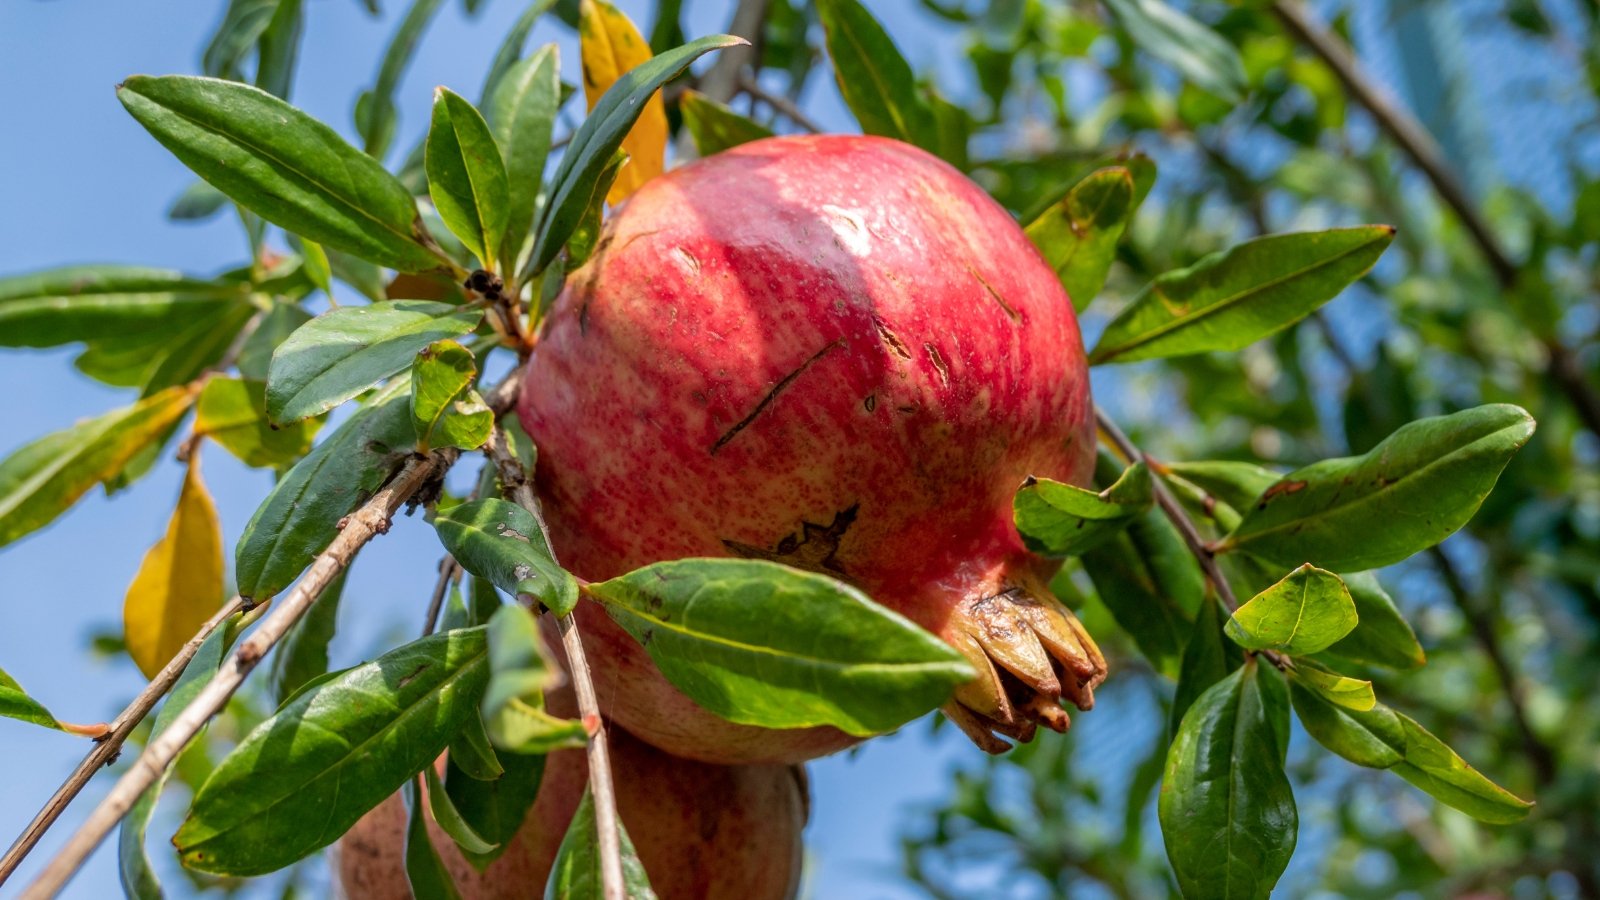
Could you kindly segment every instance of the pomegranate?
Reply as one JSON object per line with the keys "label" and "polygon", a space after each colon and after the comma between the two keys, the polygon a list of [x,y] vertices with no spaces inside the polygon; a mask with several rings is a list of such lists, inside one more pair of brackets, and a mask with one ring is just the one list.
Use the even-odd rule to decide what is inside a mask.
{"label": "pomegranate", "polygon": [[[807,793],[803,772],[798,766],[717,766],[673,757],[613,727],[608,731],[619,812],[658,896],[664,900],[782,900],[796,896],[803,861],[801,834],[807,815]],[[429,819],[430,835],[465,900],[532,900],[542,898],[555,855],[587,784],[587,763],[583,750],[562,750],[549,755],[534,807],[506,851],[482,872],[474,869],[440,828]],[[404,869],[405,807],[397,794],[363,817],[340,841],[336,865],[345,896],[362,900],[409,900],[411,893]],[[561,715],[577,714],[569,692],[551,695],[550,708]]]}
{"label": "pomegranate", "polygon": [[[757,140],[652,179],[608,219],[591,261],[572,274],[541,328],[518,411],[539,449],[536,478],[560,560],[581,577],[597,581],[667,558],[737,555],[774,560],[840,577],[934,632],[965,654],[980,673],[943,710],[981,746],[997,753],[1008,746],[996,733],[1027,741],[1038,724],[1065,729],[1063,698],[1086,710],[1106,670],[1097,646],[1045,586],[1057,565],[1026,551],[1012,523],[1013,494],[1029,474],[1086,485],[1095,450],[1085,359],[1072,306],[1054,274],[1007,212],[956,170],[910,145],[876,137],[814,136]],[[606,713],[634,734],[677,755],[719,763],[795,762],[837,750],[855,739],[830,728],[771,730],[731,723],[700,709],[661,678],[642,648],[591,601],[577,612]]]}

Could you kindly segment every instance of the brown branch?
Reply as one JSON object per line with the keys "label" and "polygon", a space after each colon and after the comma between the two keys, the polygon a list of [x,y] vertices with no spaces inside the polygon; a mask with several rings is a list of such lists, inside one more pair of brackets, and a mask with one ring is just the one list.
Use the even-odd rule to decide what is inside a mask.
{"label": "brown branch", "polygon": [[712,66],[699,81],[698,90],[717,103],[727,103],[736,93],[744,69],[755,57],[755,49],[761,38],[770,0],[740,0],[728,27],[728,33],[749,40],[749,44],[725,48],[718,55]]}
{"label": "brown branch", "polygon": [[786,97],[769,91],[760,84],[757,79],[747,74],[742,74],[739,80],[739,90],[765,103],[809,133],[816,134],[822,133],[824,129],[801,110],[796,104]]}
{"label": "brown branch", "polygon": [[[1435,140],[1409,112],[1387,95],[1362,69],[1352,50],[1337,36],[1317,23],[1299,0],[1273,0],[1272,8],[1291,34],[1331,69],[1350,95],[1370,112],[1379,128],[1389,136],[1425,175],[1441,199],[1455,212],[1503,289],[1514,290],[1519,281],[1518,266],[1474,203]],[[1588,381],[1574,352],[1554,335],[1540,337],[1547,354],[1546,373],[1566,396],[1586,428],[1600,436],[1600,396]]]}
{"label": "brown branch", "polygon": [[[570,613],[556,618],[567,659],[581,718],[592,733],[587,743],[590,792],[594,801],[604,900],[625,900],[620,844],[620,826],[605,729],[584,648],[575,618]],[[496,426],[484,449],[497,467],[503,491],[515,502],[533,514],[553,558],[554,553],[540,504],[525,469],[507,445],[503,432]]]}
{"label": "brown branch", "polygon": [[0,885],[4,884],[47,831],[99,770],[115,761],[129,735],[171,689],[206,638],[230,617],[244,608],[243,598],[235,596],[201,626],[199,630],[111,723],[108,731],[46,803],[11,846],[0,863]]}
{"label": "brown branch", "polygon": [[434,632],[443,604],[451,583],[461,572],[460,566],[452,556],[446,555],[440,560],[438,577],[426,611],[422,636],[426,637]]}

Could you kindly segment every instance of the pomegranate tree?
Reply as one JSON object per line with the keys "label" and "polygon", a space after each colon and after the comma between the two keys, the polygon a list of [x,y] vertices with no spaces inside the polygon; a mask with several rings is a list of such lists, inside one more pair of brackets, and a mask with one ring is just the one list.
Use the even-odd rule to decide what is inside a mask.
{"label": "pomegranate tree", "polygon": [[[1064,699],[1087,710],[1106,667],[1092,639],[1045,587],[1057,564],[1027,552],[1012,522],[1012,496],[1029,475],[1085,485],[1095,450],[1086,366],[1074,312],[1057,278],[1007,212],[956,170],[912,146],[872,136],[777,137],[740,146],[651,180],[608,220],[590,262],[569,276],[534,348],[520,407],[521,421],[540,449],[536,476],[558,557],[581,578],[605,579],[665,558],[739,555],[833,574],[939,635],[965,655],[981,674],[944,706],[945,713],[987,750],[1006,747],[992,732],[1026,740],[1038,724],[1065,729]],[[681,756],[725,763],[803,760],[839,749],[854,739],[828,728],[774,731],[726,722],[697,707],[660,677],[642,648],[593,604],[577,612],[609,716],[644,739]]]}

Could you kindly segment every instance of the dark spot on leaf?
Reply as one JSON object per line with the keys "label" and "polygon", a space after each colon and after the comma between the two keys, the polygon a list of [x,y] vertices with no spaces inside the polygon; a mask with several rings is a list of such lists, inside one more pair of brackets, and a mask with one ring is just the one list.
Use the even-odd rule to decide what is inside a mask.
{"label": "dark spot on leaf", "polygon": [[400,679],[396,684],[396,689],[403,689],[423,672],[430,667],[431,663],[420,663],[414,670]]}
{"label": "dark spot on leaf", "polygon": [[1258,505],[1258,509],[1264,509],[1272,499],[1280,495],[1292,494],[1304,489],[1308,486],[1308,482],[1302,481],[1280,481],[1272,485],[1264,492]]}

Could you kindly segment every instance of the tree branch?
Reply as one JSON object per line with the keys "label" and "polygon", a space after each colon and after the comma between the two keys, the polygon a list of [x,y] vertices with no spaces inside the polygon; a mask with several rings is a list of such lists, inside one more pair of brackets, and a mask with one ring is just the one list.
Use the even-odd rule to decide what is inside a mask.
{"label": "tree branch", "polygon": [[[1407,154],[1428,179],[1441,199],[1454,211],[1481,252],[1498,283],[1506,291],[1517,287],[1519,268],[1474,203],[1437,144],[1423,126],[1367,76],[1347,44],[1315,21],[1299,0],[1273,0],[1272,8],[1291,34],[1331,69],[1350,95],[1370,112],[1378,126]],[[1586,428],[1600,436],[1600,397],[1586,378],[1575,353],[1554,335],[1540,337],[1547,354],[1546,373],[1568,398]]]}
{"label": "tree branch", "polygon": [[[605,729],[580,633],[573,616],[569,614],[556,618],[568,662],[581,718],[591,734],[586,746],[589,771],[589,789],[594,801],[604,900],[625,900],[620,844],[620,826]],[[496,466],[504,492],[515,502],[533,514],[553,558],[554,553],[540,504],[525,469],[507,445],[502,431],[496,426],[484,448]]]}
{"label": "tree branch", "polygon": [[199,630],[111,723],[108,731],[46,803],[11,846],[0,863],[0,885],[4,884],[47,831],[99,770],[115,761],[129,735],[171,689],[206,638],[230,617],[244,609],[243,599],[235,596],[201,626]]}
{"label": "tree branch", "polygon": [[749,40],[750,44],[726,48],[719,53],[712,66],[699,81],[698,89],[710,99],[719,103],[727,103],[735,95],[743,70],[753,57],[763,31],[769,0],[740,0],[728,27],[728,33]]}
{"label": "tree branch", "polygon": [[757,79],[748,74],[741,74],[739,81],[739,90],[765,103],[806,131],[813,134],[822,133],[824,129],[808,116],[794,103],[787,97],[773,93],[760,85]]}

